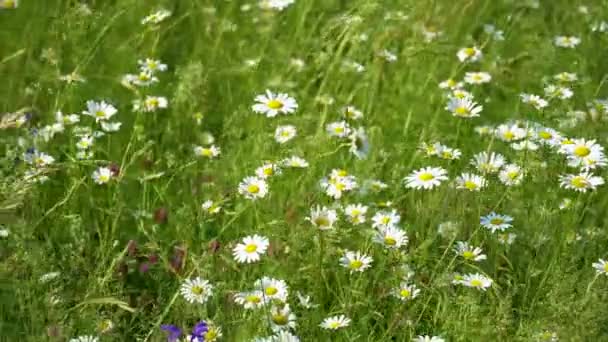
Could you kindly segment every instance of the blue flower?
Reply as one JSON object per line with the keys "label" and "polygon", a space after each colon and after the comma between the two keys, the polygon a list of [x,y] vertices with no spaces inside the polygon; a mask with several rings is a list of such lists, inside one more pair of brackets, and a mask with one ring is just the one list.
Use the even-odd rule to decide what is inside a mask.
{"label": "blue flower", "polygon": [[167,342],[176,342],[180,337],[182,333],[181,329],[178,327],[174,325],[161,325],[161,330],[167,331],[169,334],[167,338]]}
{"label": "blue flower", "polygon": [[208,333],[208,326],[206,322],[205,321],[201,321],[194,326],[192,331],[191,342],[203,342],[205,337],[204,336],[207,331]]}

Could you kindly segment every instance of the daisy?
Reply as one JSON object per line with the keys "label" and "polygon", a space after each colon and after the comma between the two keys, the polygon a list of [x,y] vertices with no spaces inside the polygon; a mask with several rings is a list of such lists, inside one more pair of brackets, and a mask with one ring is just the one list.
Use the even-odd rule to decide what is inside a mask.
{"label": "daisy", "polygon": [[159,82],[159,79],[150,72],[146,71],[142,71],[136,75],[132,74],[128,74],[124,75],[121,82],[124,86],[128,88],[133,86],[146,87]]}
{"label": "daisy", "polygon": [[404,179],[407,188],[420,189],[429,190],[440,185],[442,181],[444,181],[448,179],[446,170],[442,168],[438,167],[427,167],[415,171],[408,176]]}
{"label": "daisy", "polygon": [[115,122],[101,121],[101,127],[104,132],[110,133],[119,131],[122,124],[121,122]]}
{"label": "daisy", "polygon": [[490,74],[485,72],[466,72],[465,74],[464,81],[469,84],[481,84],[488,83],[490,82],[492,78]]}
{"label": "daisy", "polygon": [[478,273],[474,274],[470,274],[464,275],[460,283],[465,286],[475,288],[484,291],[491,286],[493,282],[492,279]]}
{"label": "daisy", "polygon": [[497,236],[498,242],[505,245],[511,245],[515,240],[517,236],[516,234],[512,233],[498,233]]}
{"label": "daisy", "polygon": [[260,3],[260,7],[263,9],[271,9],[281,11],[293,4],[296,0],[261,0]]}
{"label": "daisy", "polygon": [[265,253],[269,245],[269,242],[267,238],[262,236],[256,235],[248,236],[243,239],[243,242],[236,245],[233,250],[233,255],[236,261],[240,263],[250,263],[259,261],[261,256]]}
{"label": "daisy", "polygon": [[482,136],[486,136],[494,133],[495,131],[494,127],[486,125],[482,126],[476,126],[474,129],[474,130],[478,135]]}
{"label": "daisy", "polygon": [[0,0],[0,9],[14,9],[18,8],[19,4],[19,0]]}
{"label": "daisy", "polygon": [[487,182],[485,178],[481,176],[469,173],[462,173],[456,180],[456,189],[463,189],[471,191],[479,191],[486,186]]}
{"label": "daisy", "polygon": [[414,339],[411,341],[416,342],[444,342],[446,341],[442,338],[438,336],[419,335]]}
{"label": "daisy", "polygon": [[[582,171],[588,171],[608,165],[608,160],[603,153],[594,153],[582,159],[582,163],[580,166]],[[576,162],[572,163],[568,162],[570,166],[579,164]]]}
{"label": "daisy", "polygon": [[481,248],[468,245],[468,242],[461,241],[457,241],[454,250],[456,254],[462,257],[467,261],[476,261],[474,262],[485,260],[487,257],[483,252]]}
{"label": "daisy", "polygon": [[548,106],[548,102],[544,99],[537,95],[532,94],[528,94],[522,93],[520,96],[523,103],[529,104],[531,105],[538,110],[542,110],[544,108]]}
{"label": "daisy", "polygon": [[255,171],[256,176],[260,178],[261,179],[265,179],[276,175],[280,175],[281,171],[280,167],[276,164],[272,163],[265,163],[265,164],[257,168]]}
{"label": "daisy", "polygon": [[211,322],[208,322],[208,331],[202,334],[203,340],[203,341],[208,342],[213,342],[217,341],[223,336],[221,327],[217,326]]}
{"label": "daisy", "polygon": [[343,138],[347,137],[351,133],[351,129],[346,121],[339,121],[341,122],[336,122],[330,123],[326,125],[326,130],[330,136],[334,137]]}
{"label": "daisy", "polygon": [[357,225],[365,223],[366,219],[365,214],[367,213],[368,207],[362,204],[350,204],[345,207],[344,212],[347,217],[352,224]]}
{"label": "daisy", "polygon": [[289,304],[285,304],[281,306],[275,306],[271,308],[270,313],[271,329],[274,331],[288,330],[296,328],[296,316],[291,312]]}
{"label": "daisy", "polygon": [[282,126],[278,126],[275,131],[274,136],[276,142],[280,144],[283,144],[293,139],[296,135],[297,134],[296,127],[292,125],[286,125]]}
{"label": "daisy", "polygon": [[341,113],[344,118],[348,120],[359,120],[363,117],[363,113],[355,107],[353,106],[347,106],[341,109]]}
{"label": "daisy", "polygon": [[396,61],[397,61],[398,58],[396,54],[388,50],[384,49],[379,54],[380,57],[384,58],[387,62],[392,63]]}
{"label": "daisy", "polygon": [[516,125],[508,125],[502,124],[496,127],[495,132],[496,137],[505,142],[510,142],[520,140],[527,136],[527,131],[524,129]]}
{"label": "daisy", "polygon": [[562,138],[562,134],[552,128],[544,127],[539,127],[535,129],[534,134],[536,141],[544,145],[551,146],[558,146],[559,142]]}
{"label": "daisy", "polygon": [[381,228],[396,227],[400,221],[400,217],[394,209],[390,212],[386,211],[381,211],[375,214],[372,218],[372,227],[379,229]]}
{"label": "daisy", "polygon": [[357,272],[362,272],[371,266],[373,258],[362,253],[358,251],[357,252],[349,251],[345,251],[345,255],[340,258],[340,264],[344,267],[350,269],[350,273]]}
{"label": "daisy", "polygon": [[151,96],[146,96],[145,100],[135,100],[133,103],[133,110],[136,111],[151,112],[155,112],[160,109],[164,109],[168,107],[168,102],[165,97]]}
{"label": "daisy", "polygon": [[563,100],[570,99],[573,95],[572,89],[565,87],[553,85],[547,85],[544,89],[545,95],[551,98],[557,98]]}
{"label": "daisy", "polygon": [[203,304],[210,298],[212,294],[213,286],[206,280],[198,277],[193,279],[188,279],[182,284],[180,288],[180,292],[186,301],[190,303],[194,303]]}
{"label": "daisy", "polygon": [[597,274],[601,274],[608,275],[608,262],[603,259],[599,259],[598,262],[592,264],[592,267],[596,270]]}
{"label": "daisy", "polygon": [[469,118],[478,117],[483,108],[484,107],[479,105],[470,98],[458,98],[454,97],[449,100],[447,105],[445,109],[451,112],[453,116],[463,118]]}
{"label": "daisy", "polygon": [[335,199],[341,199],[343,192],[348,192],[354,189],[358,186],[356,181],[354,177],[349,175],[345,176],[333,175],[328,179],[323,179],[320,181],[320,185],[324,190],[327,195]]}
{"label": "daisy", "polygon": [[95,118],[96,122],[104,121],[109,119],[117,113],[117,109],[113,106],[103,101],[99,102],[91,101],[86,101],[87,110],[83,111],[83,115],[87,115]]}
{"label": "daisy", "polygon": [[452,90],[459,89],[463,87],[463,83],[461,82],[456,81],[452,79],[448,79],[439,83],[439,88],[442,89],[448,89]]}
{"label": "daisy", "polygon": [[338,330],[338,329],[347,327],[352,322],[349,318],[344,315],[340,315],[338,316],[334,316],[326,318],[320,325],[323,329],[332,330]]}
{"label": "daisy", "polygon": [[288,293],[288,287],[287,283],[283,280],[267,277],[266,276],[256,281],[256,288],[263,292],[264,299],[266,302],[270,302],[276,300],[283,303],[287,301]]}
{"label": "daisy", "polygon": [[263,292],[258,290],[254,291],[237,293],[234,297],[234,301],[238,304],[242,305],[244,309],[248,310],[260,308],[265,304],[263,300]]}
{"label": "daisy", "polygon": [[464,48],[460,49],[457,53],[457,56],[460,62],[475,62],[480,61],[483,56],[483,52],[482,54],[481,50],[476,47],[466,47],[468,48]]}
{"label": "daisy", "polygon": [[249,176],[241,181],[238,187],[238,192],[246,198],[248,199],[255,200],[265,197],[268,191],[268,186],[265,180],[257,177],[253,177]]}
{"label": "daisy", "polygon": [[220,155],[221,151],[220,148],[214,145],[212,145],[208,147],[196,146],[193,148],[194,152],[195,155],[198,156],[207,158],[211,159],[216,157]]}
{"label": "daisy", "polygon": [[581,192],[585,192],[588,190],[595,190],[599,186],[604,184],[604,181],[602,177],[596,176],[588,172],[582,172],[577,175],[573,174],[566,174],[560,176],[560,186],[566,189],[570,189]]}
{"label": "daisy", "polygon": [[302,158],[301,158],[297,156],[292,156],[282,160],[280,163],[283,167],[294,168],[305,168],[309,166],[308,162]]}
{"label": "daisy", "polygon": [[493,152],[489,153],[484,151],[474,155],[472,159],[470,160],[470,164],[476,167],[480,172],[487,173],[495,173],[499,171],[501,167],[505,164],[505,160],[504,156],[498,153]]}
{"label": "daisy", "polygon": [[373,241],[382,245],[389,249],[398,249],[408,244],[408,237],[404,231],[396,227],[385,227],[378,229],[374,237]]}
{"label": "daisy", "polygon": [[164,9],[162,9],[145,17],[141,22],[143,25],[150,24],[157,24],[163,21],[167,18],[171,16],[173,14],[169,11]]}
{"label": "daisy", "polygon": [[572,36],[558,36],[554,38],[554,44],[558,47],[569,48],[573,48],[580,44],[581,40],[580,38]]}
{"label": "daisy", "polygon": [[500,181],[507,186],[513,186],[521,184],[524,174],[522,170],[518,165],[514,164],[508,164],[500,171],[498,176]]}
{"label": "daisy", "polygon": [[35,150],[31,150],[24,153],[23,158],[26,163],[31,164],[37,168],[41,168],[46,167],[54,163],[55,159],[51,156],[43,152]]}
{"label": "daisy", "polygon": [[138,63],[139,67],[141,71],[146,72],[153,74],[157,72],[163,72],[167,70],[167,65],[162,63],[160,60],[156,60],[149,58],[144,59],[146,60],[139,60]]}
{"label": "daisy", "polygon": [[73,338],[68,341],[70,342],[97,342],[99,341],[98,337],[90,336],[78,336],[80,337]]}
{"label": "daisy", "polygon": [[371,189],[372,191],[377,193],[388,188],[388,185],[385,183],[379,180],[371,180],[367,181],[367,188]]}
{"label": "daisy", "polygon": [[284,93],[274,93],[266,89],[266,93],[255,97],[256,104],[252,105],[252,110],[257,113],[264,114],[268,117],[274,117],[279,114],[289,114],[294,112],[299,107],[295,99]]}
{"label": "daisy", "polygon": [[105,184],[109,182],[113,177],[113,174],[110,168],[106,167],[101,167],[99,168],[93,172],[92,177],[95,182],[96,183],[102,185],[100,184]]}
{"label": "daisy", "polygon": [[480,219],[480,224],[485,228],[491,231],[491,232],[502,231],[512,227],[511,221],[512,223],[513,219],[511,216],[499,214],[492,212],[486,216],[482,216]]}
{"label": "daisy", "polygon": [[561,82],[568,83],[576,82],[578,79],[577,75],[574,73],[562,72],[560,73],[555,75],[554,78],[556,80]]}
{"label": "daisy", "polygon": [[455,160],[459,159],[461,155],[461,151],[457,149],[452,148],[445,146],[442,145],[437,151],[438,156],[443,159],[450,160]]}
{"label": "daisy", "polygon": [[206,201],[202,203],[201,208],[205,211],[210,214],[216,214],[220,212],[221,208],[222,207],[218,204],[220,203],[216,203],[212,200],[206,200]]}
{"label": "daisy", "polygon": [[534,151],[538,150],[539,146],[536,143],[529,139],[527,139],[514,143],[511,144],[511,148],[512,148],[517,151],[521,151],[523,150],[530,151]]}
{"label": "daisy", "polygon": [[57,111],[55,115],[55,121],[64,125],[71,125],[79,122],[80,121],[80,117],[76,114],[64,115],[61,111]]}
{"label": "daisy", "polygon": [[318,206],[311,208],[310,216],[305,219],[310,221],[313,225],[321,230],[327,230],[332,229],[334,224],[338,218],[337,213],[335,210],[324,207]]}
{"label": "daisy", "polygon": [[402,301],[405,302],[417,297],[420,292],[420,290],[415,286],[417,285],[410,284],[406,282],[402,282],[399,287],[393,290],[393,295],[398,298]]}
{"label": "daisy", "polygon": [[567,154],[568,162],[569,166],[577,167],[581,166],[584,162],[585,159],[591,156],[597,159],[603,159],[599,156],[603,156],[603,147],[597,144],[595,140],[573,139],[571,144],[564,145],[561,149]]}
{"label": "daisy", "polygon": [[349,152],[359,159],[365,159],[369,153],[370,147],[369,141],[366,133],[364,127],[359,127],[351,133],[348,137],[350,141]]}

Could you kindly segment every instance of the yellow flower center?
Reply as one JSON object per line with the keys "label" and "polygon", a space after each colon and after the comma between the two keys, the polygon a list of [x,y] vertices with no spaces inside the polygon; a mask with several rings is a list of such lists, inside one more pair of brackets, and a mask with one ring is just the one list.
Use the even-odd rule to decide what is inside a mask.
{"label": "yellow flower center", "polygon": [[260,187],[258,185],[252,184],[247,187],[247,190],[249,193],[256,194],[260,192]]}
{"label": "yellow flower center", "polygon": [[274,99],[269,101],[268,101],[267,105],[269,108],[274,110],[281,109],[284,105],[282,102],[276,99]]}
{"label": "yellow flower center", "polygon": [[419,179],[422,181],[429,181],[434,179],[435,178],[433,174],[426,172],[428,173],[423,173],[419,175]]}
{"label": "yellow flower center", "polygon": [[474,190],[477,189],[478,185],[475,182],[468,180],[464,182],[464,187],[470,190]]}
{"label": "yellow flower center", "polygon": [[150,80],[150,76],[148,74],[144,73],[140,73],[138,76],[138,79],[141,81],[148,81]]}
{"label": "yellow flower center", "polygon": [[456,81],[452,80],[454,79],[449,79],[448,81],[447,79],[447,83],[446,81],[448,87],[452,88],[453,87],[456,85]]}
{"label": "yellow flower center", "polygon": [[404,298],[409,298],[411,296],[411,292],[407,289],[401,289],[400,292],[400,296]]}
{"label": "yellow flower center", "polygon": [[272,296],[278,293],[278,289],[274,287],[267,287],[265,290],[265,294],[269,296]]}
{"label": "yellow flower center", "polygon": [[340,134],[344,132],[344,127],[340,126],[338,126],[334,128],[334,132],[338,134]]}
{"label": "yellow flower center", "polygon": [[397,242],[396,239],[390,236],[386,236],[385,238],[384,236],[384,243],[389,246],[395,246]]}
{"label": "yellow flower center", "polygon": [[442,151],[442,155],[444,159],[451,159],[453,158],[453,154],[452,153],[448,151],[444,151],[443,153]]}
{"label": "yellow flower center", "polygon": [[584,157],[588,156],[591,152],[591,151],[588,147],[584,146],[579,146],[574,149],[574,154],[580,157]]}
{"label": "yellow flower center", "polygon": [[380,221],[381,221],[382,224],[387,225],[390,223],[390,217],[386,216],[384,217],[382,217]]}
{"label": "yellow flower center", "polygon": [[109,181],[110,177],[109,176],[104,174],[105,175],[100,175],[99,177],[99,181],[104,183]]}
{"label": "yellow flower center", "polygon": [[253,295],[248,295],[246,298],[246,300],[247,302],[256,304],[261,302],[261,298],[259,296]]}
{"label": "yellow flower center", "polygon": [[15,8],[16,6],[16,2],[13,0],[4,0],[4,7],[7,8]]}
{"label": "yellow flower center", "polygon": [[604,271],[608,273],[608,263],[604,263],[603,268]]}
{"label": "yellow flower center", "polygon": [[257,251],[257,245],[253,244],[249,244],[245,246],[245,252],[249,253],[253,253]]}
{"label": "yellow flower center", "polygon": [[207,148],[203,148],[201,151],[201,155],[207,157],[213,156],[211,155],[213,154],[211,149]]}
{"label": "yellow flower center", "polygon": [[494,218],[490,220],[490,223],[493,225],[499,225],[503,223],[504,221],[503,219],[499,218]]}
{"label": "yellow flower center", "polygon": [[463,106],[460,106],[456,108],[454,112],[458,115],[461,116],[467,116],[469,113],[469,109]]}
{"label": "yellow flower center", "polygon": [[335,184],[335,188],[340,191],[343,191],[346,187],[347,186],[343,183],[338,182],[338,183]]}
{"label": "yellow flower center", "polygon": [[358,269],[362,267],[363,266],[363,262],[360,260],[352,260],[351,262],[350,260],[349,267],[352,269]]}
{"label": "yellow flower center", "polygon": [[337,329],[340,325],[340,323],[336,321],[332,322],[331,322],[327,325],[332,329]]}
{"label": "yellow flower center", "polygon": [[477,279],[474,279],[470,281],[470,285],[474,287],[482,287],[483,284],[481,280]]}
{"label": "yellow flower center", "polygon": [[543,131],[539,132],[540,139],[541,138],[545,140],[548,140],[552,138],[552,134],[548,132],[544,131]]}
{"label": "yellow flower center", "polygon": [[264,169],[263,170],[264,175],[268,176],[272,176],[273,174],[273,169],[272,167],[268,167]]}
{"label": "yellow flower center", "polygon": [[348,174],[349,173],[345,170],[338,170],[337,175],[340,177],[346,177]]}
{"label": "yellow flower center", "polygon": [[468,250],[462,253],[463,258],[467,259],[468,260],[473,259],[474,257],[474,253],[472,251],[468,251]]}
{"label": "yellow flower center", "polygon": [[329,226],[330,223],[328,218],[323,216],[321,217],[316,217],[314,221],[317,226],[324,227]]}
{"label": "yellow flower center", "polygon": [[580,176],[577,176],[571,179],[571,185],[577,188],[583,188],[587,187],[588,183],[588,182],[585,178]]}
{"label": "yellow flower center", "polygon": [[475,49],[473,48],[465,48],[464,51],[465,54],[470,57],[474,55],[475,53]]}
{"label": "yellow flower center", "polygon": [[280,325],[286,325],[288,322],[288,317],[285,315],[279,314],[276,314],[272,315],[272,320],[275,324]]}
{"label": "yellow flower center", "polygon": [[212,341],[218,337],[218,336],[217,332],[213,329],[211,328],[209,331],[204,334],[205,341]]}
{"label": "yellow flower center", "polygon": [[563,145],[570,145],[575,144],[573,143],[575,142],[570,139],[565,139],[560,143]]}
{"label": "yellow flower center", "polygon": [[511,131],[507,131],[503,133],[503,137],[507,140],[512,140],[515,136],[513,132]]}
{"label": "yellow flower center", "polygon": [[106,114],[103,110],[99,110],[95,112],[95,116],[98,118],[102,118],[106,116]]}
{"label": "yellow flower center", "polygon": [[154,107],[152,108],[158,107],[159,103],[159,100],[156,98],[152,98],[147,100],[147,105],[150,107]]}
{"label": "yellow flower center", "polygon": [[516,179],[520,175],[518,171],[511,171],[507,173],[507,177],[512,180]]}
{"label": "yellow flower center", "polygon": [[204,289],[202,287],[198,286],[194,286],[193,288],[192,286],[191,292],[196,295],[202,295],[204,291]]}

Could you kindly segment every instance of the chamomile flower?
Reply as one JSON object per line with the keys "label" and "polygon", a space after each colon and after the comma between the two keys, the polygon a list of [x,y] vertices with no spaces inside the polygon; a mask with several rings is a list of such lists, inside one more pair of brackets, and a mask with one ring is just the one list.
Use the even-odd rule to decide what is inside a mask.
{"label": "chamomile flower", "polygon": [[484,126],[476,126],[474,129],[474,130],[478,135],[483,136],[487,136],[493,134],[495,131],[494,127],[486,125],[482,125]]}
{"label": "chamomile flower", "polygon": [[464,81],[465,83],[477,85],[481,84],[488,83],[490,82],[492,78],[490,74],[486,72],[468,72],[465,74]]}
{"label": "chamomile flower", "polygon": [[199,146],[195,146],[193,149],[195,155],[198,156],[207,158],[211,159],[215,158],[220,155],[221,151],[220,148],[214,145],[210,145],[212,146],[205,147]]}
{"label": "chamomile flower", "polygon": [[549,84],[551,85],[547,85],[544,89],[545,95],[550,98],[557,98],[563,100],[570,99],[573,95],[573,93],[571,89],[566,87],[553,85]]}
{"label": "chamomile flower", "polygon": [[554,76],[554,79],[560,82],[566,83],[570,83],[575,82],[579,79],[575,73],[562,72],[560,73],[559,73]]}
{"label": "chamomile flower", "polygon": [[164,109],[168,107],[168,101],[165,97],[151,96],[146,96],[145,100],[135,100],[133,103],[133,111],[141,111],[149,113],[151,112],[155,112],[161,109]]}
{"label": "chamomile flower", "polygon": [[345,119],[350,120],[359,120],[363,118],[363,112],[357,109],[356,107],[352,106],[347,106],[342,108],[340,112]]}
{"label": "chamomile flower", "polygon": [[486,216],[482,216],[480,219],[480,225],[492,232],[503,231],[507,229],[512,227],[512,223],[513,219],[511,216],[499,214],[492,212]]}
{"label": "chamomile flower", "polygon": [[150,59],[152,58],[147,58],[144,60],[139,60],[138,63],[139,67],[141,71],[146,72],[153,74],[157,72],[163,72],[167,70],[167,65],[162,63],[160,60]]}
{"label": "chamomile flower", "polygon": [[404,231],[396,227],[383,227],[377,229],[373,241],[384,246],[389,249],[398,249],[408,244],[408,237]]}
{"label": "chamomile flower", "polygon": [[292,156],[282,160],[280,163],[283,167],[290,168],[306,168],[310,165],[309,164],[306,160],[300,157],[296,156]]}
{"label": "chamomile flower", "polygon": [[360,127],[352,131],[348,138],[350,141],[349,152],[359,159],[365,159],[369,153],[370,147],[369,141],[366,133],[364,127]]}
{"label": "chamomile flower", "polygon": [[335,199],[339,199],[342,197],[343,193],[348,192],[358,187],[358,185],[354,176],[346,175],[333,174],[333,170],[329,178],[325,178],[320,181],[320,185],[327,195]]}
{"label": "chamomile flower", "polygon": [[498,153],[493,152],[489,153],[484,151],[477,154],[470,160],[470,164],[477,168],[480,172],[485,173],[495,173],[499,171],[501,167],[505,164],[505,160],[504,156]]}
{"label": "chamomile flower", "polygon": [[420,189],[429,190],[440,185],[444,181],[448,179],[446,170],[442,168],[438,167],[427,167],[420,169],[413,172],[408,176],[404,180],[407,188]]}
{"label": "chamomile flower", "polygon": [[510,147],[517,151],[534,151],[538,150],[539,146],[538,144],[537,144],[533,141],[529,139],[525,139],[520,141],[512,143]]}
{"label": "chamomile flower", "polygon": [[351,319],[347,317],[344,315],[338,315],[340,316],[335,316],[329,317],[323,320],[323,321],[320,325],[323,329],[330,330],[336,330],[347,327],[351,323]]}
{"label": "chamomile flower", "polygon": [[483,55],[481,50],[479,48],[475,47],[466,47],[468,48],[464,48],[460,49],[457,53],[457,56],[460,62],[476,62],[482,59]]}
{"label": "chamomile flower", "polygon": [[256,176],[260,178],[260,179],[264,179],[269,178],[276,175],[280,175],[282,172],[280,168],[277,164],[271,163],[265,163],[265,164],[257,168],[255,171]]}
{"label": "chamomile flower", "polygon": [[461,151],[457,149],[448,147],[443,145],[441,145],[439,149],[438,147],[437,154],[441,159],[451,160],[455,160],[459,159],[461,155]]}
{"label": "chamomile flower", "polygon": [[470,274],[464,275],[460,283],[465,286],[475,288],[475,289],[484,291],[491,286],[493,282],[492,279],[478,273]]}
{"label": "chamomile flower", "polygon": [[281,126],[278,126],[275,131],[274,136],[276,142],[280,144],[283,144],[291,140],[296,136],[297,132],[296,127],[292,125],[285,125]]}
{"label": "chamomile flower", "polygon": [[499,41],[503,41],[504,39],[504,33],[502,30],[498,30],[494,25],[490,24],[485,24],[484,27],[484,32],[492,37],[494,40]]}
{"label": "chamomile flower", "polygon": [[461,98],[453,97],[450,98],[446,107],[445,108],[446,110],[451,112],[453,116],[463,118],[469,118],[478,117],[483,108],[483,106],[477,104],[476,102],[469,98]]}
{"label": "chamomile flower", "polygon": [[113,177],[113,174],[110,168],[106,167],[101,167],[99,168],[93,172],[92,177],[95,182],[96,183],[101,185],[110,182]]}
{"label": "chamomile flower", "polygon": [[394,209],[391,211],[381,211],[376,213],[372,218],[372,226],[378,229],[392,227],[396,227],[399,223],[401,218]]}
{"label": "chamomile flower", "polygon": [[216,325],[211,322],[207,322],[208,324],[207,331],[202,334],[203,340],[203,341],[208,342],[213,342],[217,341],[223,336],[221,327],[220,327]]}
{"label": "chamomile flower", "polygon": [[57,111],[55,115],[55,121],[64,125],[70,125],[78,123],[80,121],[80,117],[76,114],[74,114],[64,115],[61,111]]}
{"label": "chamomile flower", "polygon": [[503,141],[507,142],[511,142],[523,139],[527,136],[527,131],[515,124],[511,125],[502,124],[497,126],[495,130],[495,134],[497,138]]}
{"label": "chamomile flower", "polygon": [[338,122],[333,122],[326,125],[326,130],[329,135],[333,137],[344,138],[348,137],[351,132],[351,129],[349,125],[346,121],[342,121]]}
{"label": "chamomile flower", "polygon": [[515,240],[517,236],[516,234],[512,233],[499,233],[498,235],[497,233],[497,238],[498,242],[504,245],[511,245]]}
{"label": "chamomile flower", "polygon": [[212,200],[207,200],[202,203],[201,208],[206,212],[213,215],[219,213],[222,207],[219,204]]}
{"label": "chamomile flower", "polygon": [[0,9],[14,9],[18,8],[19,4],[19,0],[0,0]]}
{"label": "chamomile flower", "polygon": [[91,336],[85,335],[86,336],[81,336],[74,338],[70,339],[69,342],[97,342],[99,341],[98,337]]}
{"label": "chamomile flower", "polygon": [[190,303],[204,304],[212,295],[213,286],[207,280],[197,277],[198,278],[188,279],[184,281],[180,288],[180,292],[184,299]]}
{"label": "chamomile flower", "polygon": [[355,251],[346,251],[344,255],[340,259],[340,264],[344,267],[350,270],[351,273],[356,272],[363,272],[372,265],[373,258],[362,253],[358,251],[354,252]]}
{"label": "chamomile flower", "polygon": [[318,206],[311,208],[310,216],[305,219],[310,221],[313,225],[321,230],[328,230],[333,228],[335,223],[338,219],[337,213],[335,210],[326,208],[326,207]]}
{"label": "chamomile flower", "polygon": [[246,198],[248,199],[255,200],[263,198],[267,195],[268,191],[268,186],[265,180],[257,177],[252,177],[250,176],[243,179],[240,183],[238,187],[238,192]]}
{"label": "chamomile flower", "polygon": [[266,90],[266,93],[255,97],[256,104],[252,105],[252,110],[257,113],[263,114],[269,117],[274,117],[280,114],[290,114],[296,111],[298,107],[298,105],[295,99],[284,93],[274,93],[270,90]]}
{"label": "chamomile flower", "polygon": [[91,117],[95,118],[96,122],[104,121],[109,119],[117,113],[117,109],[113,106],[103,101],[99,102],[91,101],[87,101],[86,105],[87,109],[83,111],[83,115],[91,116]]}
{"label": "chamomile flower", "polygon": [[524,174],[522,168],[515,164],[508,164],[500,171],[498,176],[500,181],[505,185],[510,186],[515,186],[521,184]]}
{"label": "chamomile flower", "polygon": [[288,287],[287,283],[283,280],[267,277],[266,276],[256,281],[256,288],[263,292],[264,300],[267,302],[278,301],[283,303],[287,301],[288,293]]}
{"label": "chamomile flower", "polygon": [[119,131],[122,124],[121,122],[117,122],[101,121],[101,127],[104,132],[110,133]]}
{"label": "chamomile flower", "polygon": [[23,158],[25,162],[32,165],[37,168],[43,168],[48,166],[54,163],[55,159],[47,153],[41,152],[37,150],[31,150],[24,153]]}
{"label": "chamomile flower", "polygon": [[439,83],[439,88],[441,89],[445,89],[454,90],[459,89],[463,87],[463,83],[452,79],[448,79]]}
{"label": "chamomile flower", "polygon": [[271,330],[276,331],[287,330],[296,328],[296,317],[291,310],[289,304],[285,304],[278,306],[273,306],[270,310],[270,314]]}
{"label": "chamomile flower", "polygon": [[382,191],[388,188],[388,185],[382,181],[373,179],[374,180],[370,180],[366,181],[366,186],[365,188],[370,190],[373,192],[377,193]]}
{"label": "chamomile flower", "polygon": [[482,248],[471,246],[468,242],[462,241],[457,241],[454,250],[457,255],[462,257],[467,261],[476,261],[474,262],[485,260],[487,257],[483,252]]}
{"label": "chamomile flower", "polygon": [[401,300],[401,301],[406,302],[417,297],[420,292],[420,290],[414,284],[410,284],[406,282],[402,282],[399,287],[393,290],[393,295]]}
{"label": "chamomile flower", "polygon": [[541,144],[554,147],[560,145],[560,141],[562,137],[561,133],[551,128],[545,127],[539,127],[534,130],[534,134],[535,140]]}
{"label": "chamomile flower", "polygon": [[295,0],[261,0],[259,6],[263,9],[269,9],[281,11],[285,9],[295,2]]}
{"label": "chamomile flower", "polygon": [[314,308],[318,306],[317,304],[313,304],[310,296],[308,295],[303,294],[299,291],[295,293],[297,298],[300,306],[306,309],[309,309]]}
{"label": "chamomile flower", "polygon": [[358,225],[366,222],[366,215],[368,207],[362,204],[350,204],[345,207],[344,212],[351,224]]}
{"label": "chamomile flower", "polygon": [[603,259],[599,259],[598,262],[592,264],[592,267],[596,270],[597,274],[601,274],[608,275],[608,261],[607,261]]}
{"label": "chamomile flower", "polygon": [[141,22],[143,25],[152,24],[158,24],[166,19],[172,15],[170,11],[163,9],[160,10],[147,16],[143,18]]}
{"label": "chamomile flower", "polygon": [[554,43],[557,47],[568,48],[574,48],[578,45],[580,44],[581,40],[580,38],[573,36],[558,36],[554,38]]}
{"label": "chamomile flower", "polygon": [[522,93],[520,95],[522,102],[528,104],[532,106],[537,110],[541,110],[547,107],[549,102],[537,95]]}
{"label": "chamomile flower", "polygon": [[444,342],[446,341],[442,338],[438,336],[420,335],[418,336],[411,341],[414,342]]}
{"label": "chamomile flower", "polygon": [[84,150],[88,149],[93,146],[93,143],[94,139],[92,136],[86,135],[79,138],[81,139],[76,143],[76,147],[80,150]]}
{"label": "chamomile flower", "polygon": [[582,172],[578,174],[567,174],[559,176],[560,184],[562,188],[574,190],[580,192],[586,192],[589,190],[595,190],[599,186],[604,184],[603,178],[599,176],[595,176],[588,172]]}
{"label": "chamomile flower", "polygon": [[469,173],[464,173],[456,178],[456,189],[462,189],[470,191],[479,191],[485,187],[487,183],[486,179],[481,176]]}
{"label": "chamomile flower", "polygon": [[242,305],[244,309],[249,310],[256,309],[261,307],[265,304],[264,300],[264,296],[263,292],[259,290],[254,291],[237,293],[234,297],[234,301],[238,304]]}
{"label": "chamomile flower", "polygon": [[603,155],[603,147],[597,144],[595,140],[573,139],[571,144],[563,145],[561,149],[566,152],[569,166],[578,167],[582,166],[587,158],[591,157],[600,160]]}
{"label": "chamomile flower", "polygon": [[261,255],[265,254],[269,244],[267,237],[256,235],[245,237],[242,242],[236,245],[233,250],[233,255],[236,261],[240,263],[250,263],[260,261]]}

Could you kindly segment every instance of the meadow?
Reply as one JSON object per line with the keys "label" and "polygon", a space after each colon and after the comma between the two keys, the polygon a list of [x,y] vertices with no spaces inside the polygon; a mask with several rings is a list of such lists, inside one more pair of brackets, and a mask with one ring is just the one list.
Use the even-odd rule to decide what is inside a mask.
{"label": "meadow", "polygon": [[207,342],[408,341],[431,342],[484,341],[608,341],[608,200],[604,146],[608,140],[608,3],[600,0],[349,0],[18,0],[0,1],[0,341],[57,341],[80,342],[131,341]]}

